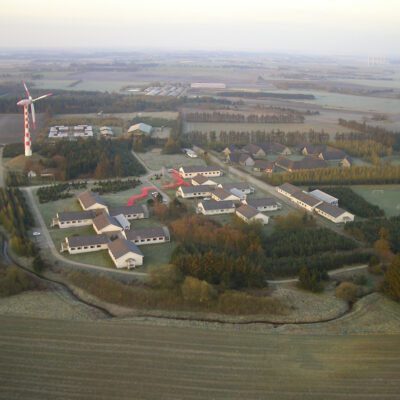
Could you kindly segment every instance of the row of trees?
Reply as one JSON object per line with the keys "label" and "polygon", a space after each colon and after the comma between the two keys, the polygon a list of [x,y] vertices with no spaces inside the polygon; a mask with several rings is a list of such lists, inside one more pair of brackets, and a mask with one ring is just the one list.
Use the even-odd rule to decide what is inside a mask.
{"label": "row of trees", "polygon": [[5,189],[0,187],[0,223],[11,236],[10,244],[14,251],[18,253],[19,255],[30,256],[35,254],[35,248],[27,233],[34,223],[32,214],[31,214],[23,194],[19,189],[11,188]]}
{"label": "row of trees", "polygon": [[69,190],[85,189],[87,186],[87,182],[83,181],[84,182],[77,182],[54,184],[49,186],[45,186],[41,187],[37,190],[37,195],[40,203],[45,203],[58,200],[72,197],[73,195]]}
{"label": "row of trees", "polygon": [[331,145],[335,147],[343,150],[347,153],[353,156],[362,158],[374,164],[379,164],[380,160],[380,157],[391,156],[393,151],[392,147],[385,145],[374,140],[368,140],[338,140]]}
{"label": "row of trees", "polygon": [[329,168],[306,170],[302,170],[291,172],[287,172],[276,174],[265,175],[260,178],[270,184],[275,185],[279,185],[288,182],[299,185],[321,185],[326,184],[330,185],[357,184],[379,184],[400,183],[400,166],[385,164],[383,165],[370,167],[368,166],[354,166],[350,168]]}
{"label": "row of trees", "polygon": [[218,132],[214,131],[206,132],[193,130],[185,134],[190,142],[198,145],[213,148],[222,148],[228,145],[234,144],[237,145],[245,145],[249,143],[262,143],[275,142],[284,144],[288,146],[297,146],[305,143],[320,144],[326,144],[329,142],[330,138],[329,134],[323,131],[316,131],[311,129],[307,132],[301,131],[293,131],[287,132],[278,129],[267,132],[262,130],[250,131],[222,131]]}
{"label": "row of trees", "polygon": [[248,114],[233,112],[221,112],[219,111],[209,112],[203,111],[205,112],[190,112],[185,114],[185,120],[189,122],[203,122],[226,123],[304,123],[304,116],[298,113],[292,112],[275,112],[267,114]]}
{"label": "row of trees", "polygon": [[366,122],[359,122],[352,120],[338,119],[339,126],[340,125],[353,130],[359,132],[358,134],[353,132],[351,133],[346,133],[338,134],[336,140],[373,140],[379,142],[385,146],[394,148],[396,150],[400,150],[400,139],[399,135],[391,131],[381,127],[366,124]]}
{"label": "row of trees", "polygon": [[288,93],[266,92],[261,92],[239,91],[230,91],[226,92],[221,92],[217,93],[221,96],[230,97],[236,97],[256,99],[266,98],[270,98],[290,100],[314,100],[315,96],[311,94],[295,93]]}
{"label": "row of trees", "polygon": [[100,194],[109,193],[115,193],[126,190],[132,189],[140,185],[141,181],[138,179],[131,179],[121,180],[113,180],[99,181],[95,182],[92,190]]}
{"label": "row of trees", "polygon": [[310,187],[309,190],[319,189],[335,197],[339,200],[340,205],[356,215],[365,218],[369,218],[384,217],[385,213],[379,206],[372,204],[356,193],[349,187],[339,186],[335,187]]}

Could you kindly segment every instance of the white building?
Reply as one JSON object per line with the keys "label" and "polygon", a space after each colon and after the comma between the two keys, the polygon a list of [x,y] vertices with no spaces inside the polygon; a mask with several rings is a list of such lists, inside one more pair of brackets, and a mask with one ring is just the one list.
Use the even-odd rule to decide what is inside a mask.
{"label": "white building", "polygon": [[214,190],[214,186],[202,185],[199,185],[195,186],[181,186],[177,189],[176,193],[176,197],[181,197],[186,199],[195,198],[199,198],[210,197],[213,190]]}
{"label": "white building", "polygon": [[339,203],[338,199],[320,190],[317,189],[310,192],[309,193],[309,194],[317,199],[334,206],[338,206],[340,204]]}
{"label": "white building", "polygon": [[138,246],[142,245],[162,243],[169,242],[170,240],[170,233],[167,227],[165,226],[163,227],[156,227],[137,229],[128,230],[123,232],[123,234],[127,240],[134,243]]}
{"label": "white building", "polygon": [[99,234],[109,232],[120,232],[125,229],[124,228],[118,221],[116,218],[110,216],[106,213],[102,213],[94,218],[93,221],[93,227],[97,234]]}
{"label": "white building", "polygon": [[293,202],[310,212],[314,211],[315,207],[322,203],[322,201],[315,198],[307,193],[301,191],[297,191],[299,192],[294,193],[290,198]]}
{"label": "white building", "polygon": [[217,182],[216,182],[213,180],[202,175],[198,175],[191,179],[191,183],[193,186],[204,185],[213,186],[213,187],[217,186]]}
{"label": "white building", "polygon": [[133,243],[127,240],[122,238],[118,238],[108,244],[108,251],[111,258],[117,268],[126,268],[130,269],[139,266],[143,265],[143,261],[144,257],[140,249]]}
{"label": "white building", "polygon": [[87,211],[82,211],[74,212],[76,211],[58,212],[55,217],[52,221],[51,226],[52,227],[58,226],[60,228],[66,228],[86,226],[92,225],[94,219],[96,215],[92,209]]}
{"label": "white building", "polygon": [[135,135],[149,135],[152,133],[153,127],[150,125],[143,123],[139,123],[134,125],[133,125],[128,129],[128,133],[131,133]]}
{"label": "white building", "polygon": [[289,183],[285,183],[280,186],[276,187],[277,192],[285,196],[286,197],[291,198],[293,194],[301,190],[297,187]]}
{"label": "white building", "polygon": [[239,182],[237,183],[224,183],[218,184],[218,187],[223,189],[227,191],[231,191],[233,189],[240,191],[245,194],[251,194],[255,192],[255,190],[252,186],[245,182]]}
{"label": "white building", "polygon": [[243,199],[240,197],[244,196],[246,196],[239,192],[235,194],[230,191],[225,190],[220,188],[216,188],[211,194],[211,198],[214,200],[219,201],[230,201],[239,202]]}
{"label": "white building", "polygon": [[320,215],[335,223],[345,223],[349,222],[354,221],[355,216],[352,214],[336,206],[323,202],[315,208],[315,212]]}
{"label": "white building", "polygon": [[142,205],[137,204],[130,206],[122,206],[111,208],[109,210],[109,215],[113,217],[114,217],[121,214],[125,216],[125,218],[129,220],[140,219],[149,218],[149,213],[148,209],[146,205]]}
{"label": "white building", "polygon": [[282,208],[282,205],[274,199],[272,198],[255,198],[251,199],[247,199],[242,202],[262,212],[269,211],[276,211]]}
{"label": "white building", "polygon": [[61,251],[67,251],[71,254],[79,254],[103,250],[108,250],[108,244],[110,241],[106,234],[101,235],[76,236],[66,237],[64,241],[61,245]]}
{"label": "white building", "polygon": [[195,177],[197,175],[202,175],[206,177],[218,177],[222,175],[222,171],[220,168],[213,166],[186,166],[184,167],[180,167],[179,170],[181,177],[186,179]]}
{"label": "white building", "polygon": [[198,203],[197,209],[197,213],[200,213],[204,215],[214,215],[227,214],[231,214],[235,213],[235,206],[234,202],[230,201],[221,201],[209,200],[207,201],[203,201]]}
{"label": "white building", "polygon": [[241,219],[247,223],[256,222],[260,222],[264,225],[268,224],[269,220],[269,217],[265,215],[260,212],[255,208],[245,204],[236,209],[236,215]]}

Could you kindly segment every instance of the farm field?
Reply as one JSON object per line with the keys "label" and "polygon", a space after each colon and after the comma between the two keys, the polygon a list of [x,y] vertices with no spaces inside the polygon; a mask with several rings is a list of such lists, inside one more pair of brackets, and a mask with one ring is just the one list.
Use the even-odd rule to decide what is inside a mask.
{"label": "farm field", "polygon": [[59,321],[7,316],[0,316],[0,384],[2,388],[0,398],[9,400],[24,398],[45,400],[71,399],[100,400],[113,398],[124,399],[247,399],[322,399],[327,400],[343,398],[351,399],[370,398],[386,400],[398,398],[399,383],[397,367],[400,362],[399,335],[350,335],[346,336],[300,335],[276,335],[267,331],[212,329],[201,327],[151,325],[123,320],[115,321]]}
{"label": "farm field", "polygon": [[192,166],[205,165],[204,161],[200,158],[193,159],[188,157],[183,154],[177,154],[167,155],[161,154],[161,149],[152,149],[154,150],[144,153],[138,153],[138,155],[143,161],[149,169],[157,171],[164,167],[169,168],[173,168],[177,169],[181,166]]}
{"label": "farm field", "polygon": [[373,204],[377,205],[383,209],[388,217],[400,215],[400,185],[374,185],[368,186],[361,185],[359,186],[352,186],[352,189],[357,193]]}
{"label": "farm field", "polygon": [[190,131],[209,132],[214,131],[218,133],[222,131],[228,132],[231,131],[239,132],[260,131],[269,132],[281,130],[287,132],[309,132],[310,130],[321,131],[323,130],[328,133],[333,137],[338,132],[349,132],[348,128],[342,127],[335,123],[330,124],[326,123],[303,123],[305,124],[295,123],[270,124],[264,123],[223,123],[201,122],[185,122],[183,128],[185,133],[192,132]]}
{"label": "farm field", "polygon": [[[0,144],[14,143],[19,140],[23,140],[24,128],[23,113],[21,108],[21,113],[17,114],[0,114]],[[37,127],[36,132],[32,129],[31,131],[31,135],[33,139],[36,137],[36,133],[43,129],[45,123],[43,114],[40,113],[36,115],[37,121]]]}

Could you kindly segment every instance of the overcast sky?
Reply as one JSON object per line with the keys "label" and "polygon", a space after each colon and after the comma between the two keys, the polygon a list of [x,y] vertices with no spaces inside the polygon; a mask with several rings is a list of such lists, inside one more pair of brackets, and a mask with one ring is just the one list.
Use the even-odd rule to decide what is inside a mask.
{"label": "overcast sky", "polygon": [[324,54],[363,54],[397,56],[400,51],[400,0],[107,0],[0,0],[0,48],[50,48],[110,48],[121,49],[210,50],[279,51],[288,52]]}

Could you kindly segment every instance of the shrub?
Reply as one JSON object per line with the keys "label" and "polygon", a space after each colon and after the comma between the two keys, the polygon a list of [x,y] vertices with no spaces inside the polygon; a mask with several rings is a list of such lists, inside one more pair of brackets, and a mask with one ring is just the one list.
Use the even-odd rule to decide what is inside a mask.
{"label": "shrub", "polygon": [[385,274],[384,282],[383,286],[384,292],[397,301],[400,301],[400,255],[397,255],[392,261],[387,270]]}
{"label": "shrub", "polygon": [[313,292],[319,292],[323,291],[323,285],[322,281],[327,279],[327,272],[321,271],[314,269],[310,269],[304,266],[299,272],[299,286],[304,289]]}
{"label": "shrub", "polygon": [[227,291],[220,295],[218,301],[218,310],[222,313],[235,315],[244,314],[284,314],[287,312],[287,308],[277,299],[270,297],[258,297],[250,295],[247,293],[235,291]]}
{"label": "shrub", "polygon": [[166,265],[161,267],[153,268],[149,271],[149,283],[152,287],[157,288],[171,289],[175,288],[180,285],[183,280],[183,276],[177,267],[173,265]]}
{"label": "shrub", "polygon": [[35,286],[34,282],[28,277],[28,275],[16,267],[13,266],[8,268],[0,273],[0,297],[5,297],[17,294],[27,290],[33,289]]}
{"label": "shrub", "polygon": [[354,303],[356,301],[359,294],[359,287],[355,284],[351,282],[341,282],[337,287],[335,291],[335,293],[336,297],[346,301],[350,303]]}
{"label": "shrub", "polygon": [[214,287],[205,281],[200,280],[189,276],[185,278],[185,279],[181,287],[182,294],[184,301],[193,304],[199,304],[207,305],[211,303],[217,296],[217,292]]}

